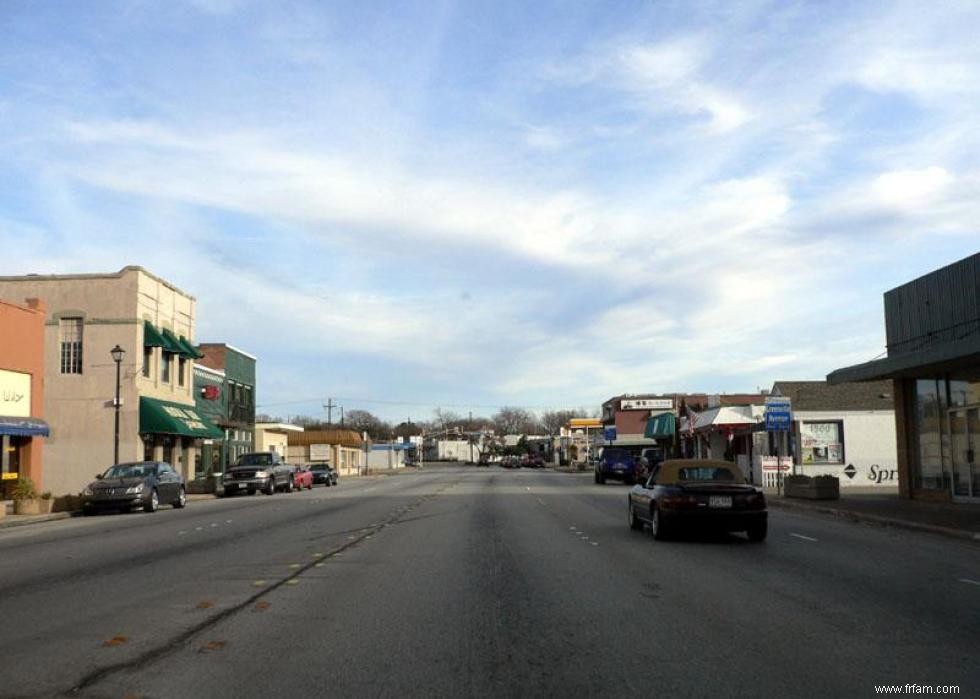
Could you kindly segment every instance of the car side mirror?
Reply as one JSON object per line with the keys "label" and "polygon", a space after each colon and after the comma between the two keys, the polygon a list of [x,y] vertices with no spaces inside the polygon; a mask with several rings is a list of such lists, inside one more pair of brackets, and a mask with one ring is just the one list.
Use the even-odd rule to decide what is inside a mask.
{"label": "car side mirror", "polygon": [[101,480],[103,477],[104,476],[100,473],[94,475],[97,480]]}

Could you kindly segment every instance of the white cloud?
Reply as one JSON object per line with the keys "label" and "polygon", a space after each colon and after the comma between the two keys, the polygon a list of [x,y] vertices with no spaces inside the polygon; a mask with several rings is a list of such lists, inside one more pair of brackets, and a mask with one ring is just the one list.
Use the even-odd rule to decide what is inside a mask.
{"label": "white cloud", "polygon": [[871,189],[874,200],[883,206],[903,209],[919,207],[934,202],[942,196],[954,180],[953,176],[943,168],[936,166],[931,166],[920,170],[901,170],[882,173],[871,182]]}

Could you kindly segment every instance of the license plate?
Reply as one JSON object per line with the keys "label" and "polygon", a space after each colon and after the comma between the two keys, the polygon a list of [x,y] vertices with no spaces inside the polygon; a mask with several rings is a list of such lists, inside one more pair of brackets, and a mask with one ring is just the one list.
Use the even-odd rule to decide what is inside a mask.
{"label": "license plate", "polygon": [[732,508],[732,496],[709,496],[709,507],[714,508]]}
{"label": "license plate", "polygon": [[245,489],[249,486],[248,485],[247,483],[240,483],[238,484],[237,484],[239,489]]}

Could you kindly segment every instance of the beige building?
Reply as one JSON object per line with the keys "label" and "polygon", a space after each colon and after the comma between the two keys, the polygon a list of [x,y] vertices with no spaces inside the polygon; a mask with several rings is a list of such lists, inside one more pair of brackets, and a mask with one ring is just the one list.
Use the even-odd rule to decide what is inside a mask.
{"label": "beige building", "polygon": [[325,429],[288,434],[288,447],[287,460],[292,463],[329,463],[341,475],[358,475],[367,467],[363,440],[356,431],[345,429]]}
{"label": "beige building", "polygon": [[117,365],[110,352],[117,345],[125,351],[120,366],[119,461],[161,460],[170,462],[189,479],[201,438],[220,438],[221,432],[195,411],[192,366],[199,354],[193,345],[196,299],[138,266],[127,266],[117,273],[0,277],[0,298],[43,298],[47,309],[44,348],[45,385],[44,414],[51,430],[45,446],[44,485],[56,495],[79,492],[93,477],[113,463],[115,438],[114,413]]}
{"label": "beige building", "polygon": [[286,423],[269,422],[255,424],[255,450],[259,452],[275,452],[286,458],[288,453],[288,437],[290,433],[302,433],[305,429],[300,426]]}

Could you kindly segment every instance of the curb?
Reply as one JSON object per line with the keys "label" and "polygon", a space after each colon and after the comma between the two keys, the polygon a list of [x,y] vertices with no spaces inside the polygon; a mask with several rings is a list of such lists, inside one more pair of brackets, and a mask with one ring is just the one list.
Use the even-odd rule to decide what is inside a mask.
{"label": "curb", "polygon": [[[11,519],[8,517],[0,518],[0,529],[10,528],[23,526],[50,521],[54,521],[71,518],[74,512],[59,512],[44,515],[32,516],[22,519]],[[19,517],[19,515],[12,515],[9,517]]]}
{"label": "curb", "polygon": [[810,505],[767,498],[767,504],[781,508],[807,512],[831,515],[841,519],[848,519],[855,522],[866,522],[886,526],[940,535],[967,541],[980,542],[980,533],[940,526],[869,514],[836,508]]}

